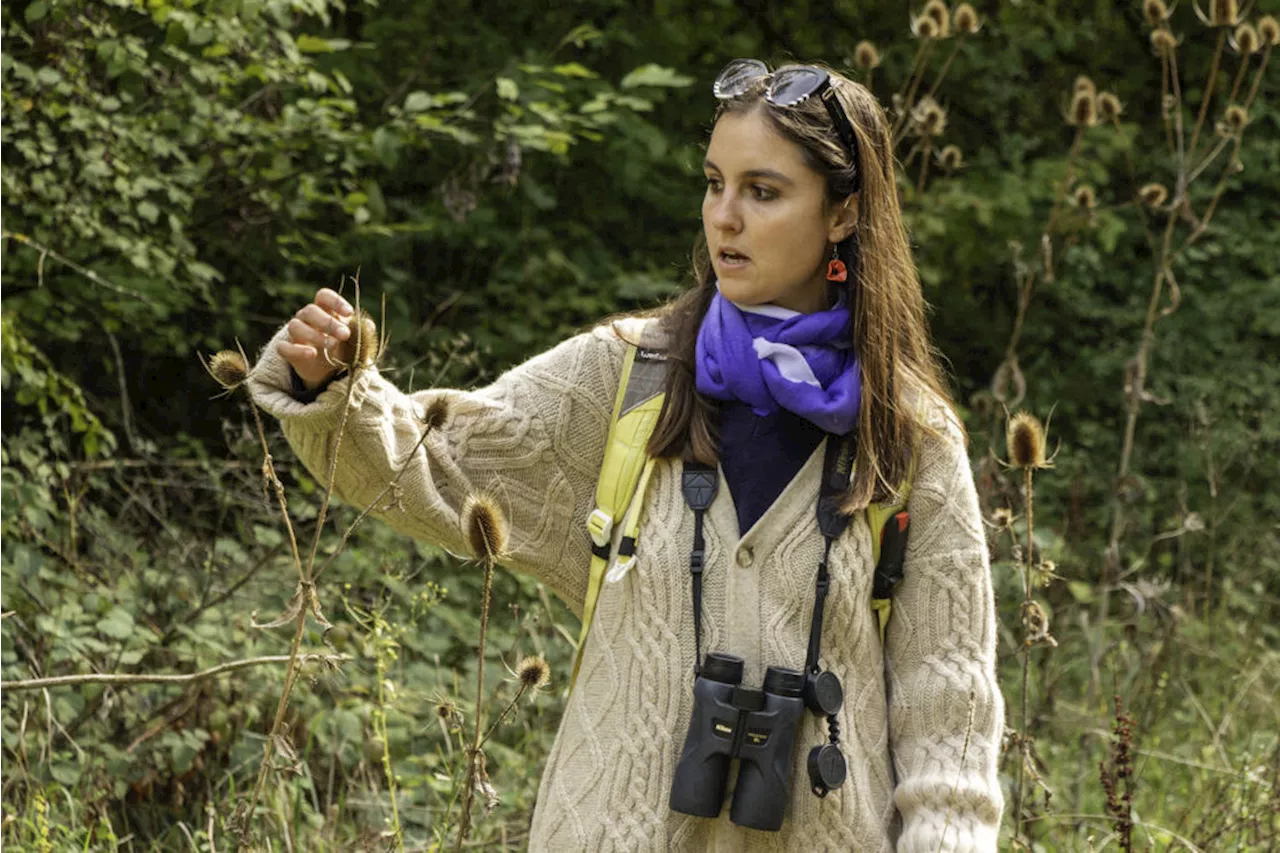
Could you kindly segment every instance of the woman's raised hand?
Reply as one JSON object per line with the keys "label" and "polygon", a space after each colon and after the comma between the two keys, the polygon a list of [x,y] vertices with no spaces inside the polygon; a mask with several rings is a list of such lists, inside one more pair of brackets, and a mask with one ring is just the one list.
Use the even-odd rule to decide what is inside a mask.
{"label": "woman's raised hand", "polygon": [[[351,330],[347,324],[354,312],[352,306],[336,292],[328,288],[321,288],[316,294],[313,302],[300,309],[287,325],[288,340],[278,342],[277,350],[293,368],[308,389],[316,388],[338,370],[330,363],[350,363],[352,356]],[[329,353],[329,360],[324,355],[326,349]]]}

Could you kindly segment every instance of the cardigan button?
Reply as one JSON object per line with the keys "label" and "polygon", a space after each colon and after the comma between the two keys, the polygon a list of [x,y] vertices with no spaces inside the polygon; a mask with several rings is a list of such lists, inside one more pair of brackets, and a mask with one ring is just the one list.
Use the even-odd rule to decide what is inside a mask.
{"label": "cardigan button", "polygon": [[743,568],[747,568],[751,566],[753,562],[753,550],[749,547],[744,546],[737,549],[736,559],[737,565]]}

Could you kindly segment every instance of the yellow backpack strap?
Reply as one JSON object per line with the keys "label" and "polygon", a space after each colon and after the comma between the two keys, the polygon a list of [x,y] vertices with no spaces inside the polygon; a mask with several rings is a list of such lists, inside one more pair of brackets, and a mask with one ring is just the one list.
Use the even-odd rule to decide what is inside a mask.
{"label": "yellow backpack strap", "polygon": [[915,473],[916,456],[913,452],[910,459],[907,479],[898,486],[896,498],[892,502],[872,503],[867,509],[867,519],[870,529],[875,570],[873,582],[871,606],[877,617],[880,638],[883,645],[892,608],[892,590],[902,578],[909,525],[909,514],[906,507]]}
{"label": "yellow backpack strap", "polygon": [[655,463],[647,455],[647,445],[662,407],[666,371],[665,354],[660,351],[629,345],[625,354],[602,466],[596,489],[596,506],[586,521],[592,547],[589,581],[583,608],[581,632],[570,682],[571,691],[576,680],[601,589],[609,569],[615,525],[621,517],[623,534],[618,550],[618,560],[611,574],[610,580],[621,579],[633,563],[644,495]]}

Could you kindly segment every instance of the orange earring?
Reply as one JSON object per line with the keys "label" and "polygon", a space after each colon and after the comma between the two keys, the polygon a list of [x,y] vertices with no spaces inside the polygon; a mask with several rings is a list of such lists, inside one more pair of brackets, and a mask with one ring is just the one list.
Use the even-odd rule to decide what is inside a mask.
{"label": "orange earring", "polygon": [[847,279],[847,269],[845,264],[839,259],[837,246],[833,244],[833,256],[828,265],[826,277],[828,281],[839,282],[845,282]]}

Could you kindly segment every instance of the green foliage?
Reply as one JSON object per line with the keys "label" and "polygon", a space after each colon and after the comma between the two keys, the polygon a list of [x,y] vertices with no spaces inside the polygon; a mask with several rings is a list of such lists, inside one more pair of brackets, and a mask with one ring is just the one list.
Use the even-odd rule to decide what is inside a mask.
{"label": "green foliage", "polygon": [[[185,672],[287,649],[289,636],[250,625],[284,610],[295,575],[274,506],[264,503],[250,419],[206,380],[192,350],[259,345],[321,286],[360,268],[367,302],[385,299],[391,373],[403,387],[474,384],[609,313],[654,305],[679,290],[697,222],[701,149],[712,108],[708,82],[730,56],[814,57],[845,66],[859,38],[876,42],[883,64],[864,79],[888,107],[904,92],[918,52],[902,4],[499,4],[479,11],[456,0],[128,2],[36,0],[4,16],[3,77],[3,432],[0,667],[5,680],[81,672]],[[1278,798],[1262,771],[1275,763],[1279,496],[1266,476],[1280,446],[1278,210],[1280,143],[1273,58],[1209,232],[1173,262],[1180,303],[1155,325],[1131,466],[1117,479],[1131,384],[1164,220],[1133,203],[1137,187],[1155,180],[1175,189],[1176,158],[1165,147],[1160,76],[1138,4],[1000,4],[971,39],[941,42],[924,63],[928,88],[955,46],[955,60],[935,95],[948,111],[946,132],[926,148],[909,132],[899,146],[900,190],[939,344],[953,370],[986,513],[1008,508],[1014,520],[992,536],[1006,696],[1020,699],[1020,542],[1026,543],[1019,483],[1001,469],[1003,410],[992,389],[1019,311],[1020,283],[1042,266],[1045,225],[1067,174],[1096,190],[1096,208],[1064,203],[1051,242],[1054,276],[1036,281],[1016,348],[1029,410],[1052,416],[1055,469],[1036,478],[1036,561],[1062,579],[1036,589],[1059,645],[1031,650],[1032,733],[1051,801],[1032,836],[1045,849],[1085,849],[1106,834],[1105,806],[1097,774],[1118,693],[1136,716],[1139,755],[1135,839],[1164,848],[1185,837],[1207,849],[1262,849]],[[476,568],[374,524],[362,529],[319,586],[334,630],[308,630],[303,649],[354,655],[336,673],[309,664],[287,720],[295,755],[281,755],[258,823],[290,826],[303,849],[386,845],[393,788],[401,827],[411,844],[443,838],[463,761],[458,715],[471,715],[480,582]],[[27,849],[107,849],[130,834],[137,850],[226,846],[232,803],[251,788],[284,669],[262,665],[196,684],[5,693],[3,840]],[[559,713],[576,630],[566,609],[526,577],[498,576],[487,672],[493,709],[515,695],[502,666],[537,652],[552,662],[553,692],[523,704],[490,745],[489,773],[503,801],[479,826],[480,838],[519,845]],[[1080,73],[1126,105],[1119,127],[1088,128],[1074,157],[1066,105]],[[1182,3],[1172,18],[1189,105],[1197,106],[1215,39]],[[314,522],[320,487],[273,444],[303,534]],[[1116,501],[1123,507],[1110,619],[1097,622]],[[1217,180],[1216,167],[1190,189],[1201,213]],[[957,144],[965,165],[948,173],[936,152]],[[1231,82],[1221,79],[1205,135],[1208,141]]]}

